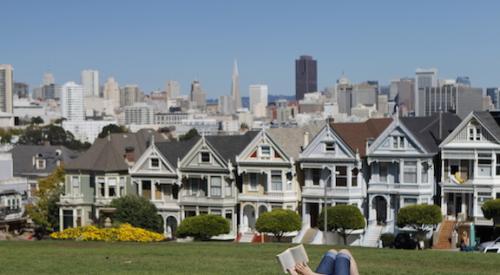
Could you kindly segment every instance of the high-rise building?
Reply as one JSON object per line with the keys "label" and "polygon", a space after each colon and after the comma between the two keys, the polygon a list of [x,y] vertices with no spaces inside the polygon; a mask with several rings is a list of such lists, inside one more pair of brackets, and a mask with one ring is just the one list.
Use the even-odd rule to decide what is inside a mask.
{"label": "high-rise building", "polygon": [[420,69],[420,68],[416,70],[415,89],[415,108],[416,116],[424,116],[425,110],[425,89],[429,87],[438,87],[437,69],[433,68],[429,69]]}
{"label": "high-rise building", "polygon": [[43,77],[43,85],[46,85],[55,84],[55,80],[53,74],[49,72],[46,72]]}
{"label": "high-rise building", "polygon": [[67,119],[69,121],[81,121],[85,120],[84,95],[84,90],[82,86],[77,84],[74,82],[67,82],[62,86],[61,95],[61,105],[62,117]]}
{"label": "high-rise building", "polygon": [[249,86],[250,108],[251,113],[252,111],[253,116],[257,118],[264,117],[266,116],[266,108],[268,104],[268,86],[266,85],[254,84],[256,85],[251,85]]}
{"label": "high-rise building", "polygon": [[154,112],[153,107],[143,102],[135,103],[133,105],[124,107],[125,119],[125,124],[128,125],[132,124],[143,125],[148,125],[154,123]]}
{"label": "high-rise building", "polygon": [[304,94],[313,92],[317,92],[317,61],[311,56],[306,55],[302,55],[299,59],[295,60],[295,71],[296,93],[296,101],[300,100],[304,98]]}
{"label": "high-rise building", "polygon": [[470,87],[471,85],[471,81],[469,76],[458,76],[456,79],[456,83],[461,85],[468,86]]}
{"label": "high-rise building", "polygon": [[14,85],[14,95],[15,95],[19,98],[27,98],[29,95],[29,85],[25,83],[19,82],[15,82]]}
{"label": "high-rise building", "polygon": [[231,90],[231,95],[233,99],[234,102],[234,106],[236,110],[242,108],[241,98],[240,94],[239,83],[239,73],[236,59],[234,62],[232,75]]}
{"label": "high-rise building", "polygon": [[351,107],[354,107],[358,105],[372,106],[376,105],[377,101],[377,94],[378,84],[374,85],[374,83],[366,82],[358,84],[354,85],[353,84],[352,99],[352,103]]}
{"label": "high-rise building", "polygon": [[87,96],[96,96],[96,97],[100,96],[99,93],[99,72],[96,70],[83,70],[81,73],[81,83],[84,89],[84,95]]}
{"label": "high-rise building", "polygon": [[219,97],[218,105],[219,113],[225,115],[230,115],[235,113],[234,102],[234,100],[232,96],[224,95]]}
{"label": "high-rise building", "polygon": [[13,112],[13,90],[14,86],[13,75],[13,69],[12,65],[8,64],[0,64],[0,111],[12,114]]}
{"label": "high-rise building", "polygon": [[461,85],[445,85],[438,87],[426,87],[423,94],[425,96],[421,106],[424,110],[423,116],[430,116],[441,111],[455,113],[462,119],[466,117],[472,111],[483,111],[483,92],[481,88],[474,88]]}
{"label": "high-rise building", "polygon": [[352,102],[352,98],[353,86],[348,78],[344,75],[342,75],[337,81],[336,87],[337,101],[338,105],[339,113],[343,113],[349,115],[351,114]]}
{"label": "high-rise building", "polygon": [[415,80],[412,78],[400,78],[392,81],[390,86],[389,101],[396,101],[397,100],[396,104],[398,104],[400,110],[403,115],[407,115],[415,111]]}
{"label": "high-rise building", "polygon": [[109,101],[113,109],[116,108],[120,107],[120,91],[118,82],[112,77],[109,77],[105,83],[104,85],[103,94],[104,99]]}
{"label": "high-rise building", "polygon": [[192,82],[190,95],[191,105],[193,108],[197,108],[201,109],[205,108],[206,104],[206,95],[204,91],[202,90],[200,82],[196,80]]}
{"label": "high-rise building", "polygon": [[45,100],[50,99],[55,99],[57,96],[57,91],[60,87],[53,83],[51,84],[43,85],[41,88],[41,98]]}
{"label": "high-rise building", "polygon": [[126,85],[120,89],[120,105],[121,107],[133,105],[134,103],[139,102],[141,97],[139,87],[136,85]]}
{"label": "high-rise building", "polygon": [[167,100],[171,99],[175,99],[179,97],[180,95],[180,85],[178,81],[173,80],[169,80],[166,84],[166,95]]}
{"label": "high-rise building", "polygon": [[495,109],[496,110],[500,110],[499,89],[498,87],[493,87],[495,88],[487,88],[486,91],[486,95],[490,97],[492,103]]}

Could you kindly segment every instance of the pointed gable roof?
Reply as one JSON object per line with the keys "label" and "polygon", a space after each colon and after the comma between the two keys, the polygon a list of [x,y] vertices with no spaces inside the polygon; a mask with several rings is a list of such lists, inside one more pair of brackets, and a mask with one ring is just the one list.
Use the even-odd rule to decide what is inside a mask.
{"label": "pointed gable roof", "polygon": [[316,124],[312,124],[305,127],[293,128],[272,128],[267,131],[271,136],[279,145],[285,152],[289,156],[298,161],[299,156],[302,151],[304,143],[304,136],[306,132],[309,134],[309,139],[311,139],[322,129],[321,125]]}
{"label": "pointed gable roof", "polygon": [[258,134],[258,131],[248,131],[242,135],[233,135],[221,136],[223,135],[215,136],[207,136],[205,137],[207,141],[220,155],[226,162],[230,160],[233,164],[236,163],[236,158]]}
{"label": "pointed gable roof", "polygon": [[474,110],[473,115],[478,120],[479,120],[483,127],[485,127],[493,136],[497,141],[500,141],[500,112],[496,111],[489,112],[487,111],[475,111]]}
{"label": "pointed gable roof", "polygon": [[411,133],[425,148],[430,153],[437,153],[439,150],[438,145],[460,124],[461,120],[456,114],[448,113],[441,113],[441,123],[439,122],[440,115],[436,114],[428,117],[405,117],[399,118],[401,122]]}
{"label": "pointed gable roof", "polygon": [[364,122],[344,123],[334,123],[330,125],[333,129],[351,149],[354,152],[359,151],[360,157],[364,157],[366,154],[366,142],[370,139],[376,139],[387,127],[392,121],[392,118],[372,118]]}
{"label": "pointed gable roof", "polygon": [[168,161],[172,166],[172,167],[177,168],[178,160],[182,159],[201,138],[200,136],[195,136],[188,140],[182,141],[170,141],[155,143],[156,146],[160,152]]}

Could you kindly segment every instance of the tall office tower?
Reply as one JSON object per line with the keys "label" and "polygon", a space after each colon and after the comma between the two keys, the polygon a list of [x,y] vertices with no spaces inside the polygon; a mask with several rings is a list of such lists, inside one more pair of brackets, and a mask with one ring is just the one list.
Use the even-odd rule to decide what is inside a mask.
{"label": "tall office tower", "polygon": [[84,95],[87,96],[94,96],[98,97],[99,95],[99,72],[96,70],[83,70],[81,73],[81,83],[84,89]]}
{"label": "tall office tower", "polygon": [[304,94],[313,92],[317,92],[317,61],[311,56],[306,55],[302,55],[300,58],[295,60],[295,68],[296,96],[296,101],[300,100],[304,98]]}
{"label": "tall office tower", "polygon": [[67,82],[62,86],[61,95],[61,105],[62,117],[70,121],[81,121],[85,120],[84,95],[84,91],[83,86],[79,85],[74,82]]}
{"label": "tall office tower", "polygon": [[25,83],[19,82],[14,82],[14,95],[15,95],[19,98],[27,98],[29,95],[29,85]]}
{"label": "tall office tower", "polygon": [[500,110],[499,89],[500,88],[496,87],[494,88],[487,88],[486,91],[486,95],[490,97],[492,103],[495,109],[496,110]]}
{"label": "tall office tower", "polygon": [[423,94],[424,100],[422,106],[424,110],[423,116],[430,116],[441,111],[456,113],[460,118],[464,119],[471,111],[483,111],[483,90],[480,88],[474,88],[461,85],[444,85],[437,87],[426,87]]}
{"label": "tall office tower", "polygon": [[218,107],[219,109],[219,113],[225,115],[230,115],[235,113],[234,102],[234,100],[232,96],[224,95],[219,97]]}
{"label": "tall office tower", "polygon": [[45,100],[49,99],[53,99],[57,97],[57,89],[60,88],[53,83],[51,84],[43,85],[41,88],[41,98]]}
{"label": "tall office tower", "polygon": [[343,75],[342,75],[340,79],[337,80],[336,89],[337,96],[337,100],[339,111],[339,113],[342,113],[350,115],[351,114],[352,102],[352,95],[353,87],[349,79]]}
{"label": "tall office tower", "polygon": [[374,86],[374,83],[365,82],[359,84],[353,85],[352,98],[352,107],[358,106],[359,104],[367,106],[373,106],[377,104],[377,96],[378,84]]}
{"label": "tall office tower", "polygon": [[49,72],[46,72],[43,77],[43,85],[46,85],[55,84],[55,80],[53,74]]}
{"label": "tall office tower", "polygon": [[112,77],[109,77],[105,83],[104,85],[103,94],[104,99],[109,101],[113,109],[120,107],[120,91],[118,82]]}
{"label": "tall office tower", "polygon": [[138,86],[136,85],[126,85],[120,89],[120,106],[122,107],[126,106],[130,106],[137,102],[141,102],[141,94]]}
{"label": "tall office tower", "polygon": [[203,108],[207,105],[206,104],[205,92],[202,90],[200,82],[196,80],[192,82],[190,95],[191,105],[194,108]]}
{"label": "tall office tower", "polygon": [[13,69],[12,65],[8,64],[0,64],[0,112],[13,113],[13,90],[14,86],[13,75]]}
{"label": "tall office tower", "polygon": [[167,96],[167,100],[170,99],[175,99],[179,97],[180,95],[180,85],[178,81],[173,80],[169,80],[166,84],[166,89],[165,89]]}
{"label": "tall office tower", "polygon": [[254,85],[250,85],[249,88],[250,105],[250,109],[254,117],[258,118],[267,116],[266,115],[266,108],[268,104],[268,86],[266,85],[260,85],[256,84]]}
{"label": "tall office tower", "polygon": [[390,85],[389,101],[396,101],[397,98],[397,103],[401,112],[405,116],[415,111],[415,80],[412,78],[399,78],[401,79],[393,80]]}
{"label": "tall office tower", "polygon": [[238,70],[237,61],[235,60],[234,62],[232,75],[231,90],[231,95],[233,99],[234,102],[234,106],[236,110],[242,108],[241,98],[240,94],[239,83],[239,74]]}
{"label": "tall office tower", "polygon": [[415,110],[416,116],[424,116],[425,111],[424,104],[425,98],[424,94],[427,87],[437,87],[438,85],[437,73],[439,72],[435,68],[429,69],[420,69],[420,68],[416,70],[415,91]]}

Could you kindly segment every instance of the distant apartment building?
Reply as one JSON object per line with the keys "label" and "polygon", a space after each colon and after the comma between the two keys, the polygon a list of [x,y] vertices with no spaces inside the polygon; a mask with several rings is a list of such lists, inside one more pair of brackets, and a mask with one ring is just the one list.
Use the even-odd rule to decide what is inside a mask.
{"label": "distant apartment building", "polygon": [[171,112],[167,113],[158,113],[154,114],[154,124],[164,126],[176,126],[181,125],[183,120],[187,120],[189,118],[189,114],[184,112]]}
{"label": "distant apartment building", "polygon": [[353,87],[349,79],[343,75],[342,76],[342,77],[337,80],[336,88],[337,100],[338,105],[339,113],[343,113],[349,115],[351,114],[352,101],[352,97]]}
{"label": "distant apartment building", "polygon": [[13,69],[12,65],[6,64],[0,64],[0,111],[7,113],[13,113],[13,90],[14,86],[13,75]]}
{"label": "distant apartment building", "polygon": [[105,83],[104,85],[103,94],[103,98],[108,101],[110,106],[112,109],[119,108],[120,106],[120,90],[118,82],[112,77],[109,77]]}
{"label": "distant apartment building", "polygon": [[415,108],[416,116],[424,116],[425,112],[425,88],[436,87],[438,86],[437,69],[431,68],[433,69],[416,69],[415,92]]}
{"label": "distant apartment building", "polygon": [[306,55],[302,55],[299,59],[295,60],[295,68],[296,98],[297,101],[303,99],[305,94],[318,91],[317,86],[317,61],[311,56]]}
{"label": "distant apartment building", "polygon": [[496,110],[500,110],[499,92],[499,88],[497,87],[493,88],[487,88],[486,91],[486,95],[490,97],[492,103],[495,109]]}
{"label": "distant apartment building", "polygon": [[126,125],[134,124],[139,125],[149,125],[154,123],[154,112],[153,107],[145,103],[134,103],[133,105],[124,107],[125,121]]}
{"label": "distant apartment building", "polygon": [[69,121],[81,121],[85,120],[84,97],[84,90],[82,86],[77,84],[74,82],[68,82],[62,86],[61,99],[61,107],[62,117]]}
{"label": "distant apartment building", "polygon": [[265,117],[266,115],[266,108],[268,104],[268,86],[266,85],[255,84],[249,86],[250,106],[250,110],[252,113],[254,117],[258,118]]}
{"label": "distant apartment building", "polygon": [[232,96],[224,95],[219,97],[218,106],[218,113],[225,115],[230,115],[235,113],[235,110],[234,99]]}
{"label": "distant apartment building", "polygon": [[128,106],[132,105],[136,102],[140,102],[140,91],[138,86],[136,85],[126,85],[120,89],[120,107]]}
{"label": "distant apartment building", "polygon": [[166,88],[165,90],[167,95],[167,99],[175,99],[179,97],[180,95],[180,85],[178,81],[173,80],[169,80],[166,84]]}
{"label": "distant apartment building", "polygon": [[401,111],[404,115],[415,112],[415,80],[412,78],[402,78],[397,80],[392,81],[390,87],[390,92],[389,101],[393,101],[397,98],[397,103]]}
{"label": "distant apartment building", "polygon": [[26,83],[18,82],[14,82],[14,88],[13,94],[19,98],[27,98],[29,95],[29,85]]}
{"label": "distant apartment building", "polygon": [[422,95],[424,100],[420,106],[425,111],[421,114],[424,116],[431,116],[441,111],[446,112],[456,113],[460,118],[464,118],[473,111],[482,111],[483,107],[483,92],[481,88],[475,88],[459,85],[444,85],[440,87],[426,87]]}
{"label": "distant apartment building", "polygon": [[206,93],[202,90],[200,82],[196,80],[192,82],[191,87],[190,98],[191,102],[191,106],[196,109],[201,109],[205,108],[206,104]]}
{"label": "distant apartment building", "polygon": [[353,84],[352,99],[351,107],[356,106],[360,104],[368,106],[376,105],[377,101],[377,93],[378,85],[374,85],[370,83],[366,82],[358,84],[354,85]]}
{"label": "distant apartment building", "polygon": [[99,89],[99,72],[96,70],[83,70],[81,73],[81,84],[83,87],[85,96],[100,96]]}

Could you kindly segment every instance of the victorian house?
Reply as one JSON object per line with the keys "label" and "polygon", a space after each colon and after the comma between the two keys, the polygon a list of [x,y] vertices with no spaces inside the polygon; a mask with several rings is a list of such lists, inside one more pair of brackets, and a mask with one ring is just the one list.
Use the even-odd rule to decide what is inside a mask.
{"label": "victorian house", "polygon": [[491,199],[500,198],[500,112],[471,112],[440,145],[442,153],[441,161],[442,167],[440,180],[441,190],[441,206],[443,215],[449,220],[467,222],[472,222],[477,226],[492,225],[492,221],[484,218],[481,207],[484,202]]}
{"label": "victorian house", "polygon": [[438,144],[461,122],[458,116],[448,113],[444,113],[429,117],[406,117],[402,118],[396,117],[388,127],[375,139],[369,142],[366,156],[369,173],[369,178],[367,187],[368,219],[368,231],[374,230],[378,232],[394,232],[396,219],[399,209],[407,205],[422,204],[434,204],[436,192],[436,175],[439,171],[439,162],[435,163],[439,151]]}

